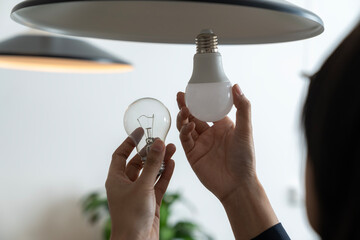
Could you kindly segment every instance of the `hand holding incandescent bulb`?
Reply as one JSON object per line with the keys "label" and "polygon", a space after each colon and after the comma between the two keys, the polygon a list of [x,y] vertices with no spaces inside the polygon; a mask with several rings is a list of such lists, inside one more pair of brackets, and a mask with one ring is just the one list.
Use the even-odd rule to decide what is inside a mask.
{"label": "hand holding incandescent bulb", "polygon": [[[160,214],[160,208],[161,202],[170,180],[174,169],[174,162],[171,158],[175,151],[175,147],[172,143],[165,147],[161,140],[157,139],[153,144],[149,151],[145,165],[143,167],[140,155],[136,155],[126,164],[127,159],[133,150],[136,144],[142,137],[144,133],[141,128],[137,128],[116,150],[113,155],[106,183],[107,196],[112,225],[111,230],[111,239],[122,239],[141,240],[145,239],[154,240],[159,240],[159,224],[158,217]],[[162,162],[165,162],[166,168],[156,183],[155,182]]]}

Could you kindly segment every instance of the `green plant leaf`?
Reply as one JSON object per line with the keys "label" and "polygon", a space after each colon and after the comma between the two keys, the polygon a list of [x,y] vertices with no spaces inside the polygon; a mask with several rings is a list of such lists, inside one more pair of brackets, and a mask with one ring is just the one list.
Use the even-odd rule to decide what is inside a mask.
{"label": "green plant leaf", "polygon": [[194,223],[187,221],[179,221],[179,222],[175,224],[174,228],[177,229],[187,229],[192,231],[197,230],[200,228]]}
{"label": "green plant leaf", "polygon": [[168,225],[168,218],[170,214],[170,212],[168,206],[163,206],[163,204],[160,208],[160,228],[167,227]]}
{"label": "green plant leaf", "polygon": [[185,221],[181,221],[177,223],[176,223],[174,227],[176,234],[175,232],[175,237],[180,238],[194,238],[195,233],[198,229],[198,226],[195,224],[191,222]]}
{"label": "green plant leaf", "polygon": [[165,196],[163,198],[163,202],[164,204],[169,206],[173,204],[175,202],[181,198],[179,197],[181,197],[179,193],[175,193],[173,194],[165,194]]}
{"label": "green plant leaf", "polygon": [[108,206],[107,199],[93,198],[91,199],[89,199],[83,206],[83,210],[85,213],[88,212],[92,212],[100,210],[102,208],[106,210],[108,210]]}
{"label": "green plant leaf", "polygon": [[82,202],[82,207],[84,212],[86,208],[87,210],[87,206],[92,203],[92,202],[98,198],[98,193],[92,193],[90,194],[86,197],[85,198]]}
{"label": "green plant leaf", "polygon": [[103,229],[103,236],[104,240],[110,240],[111,234],[111,220],[112,219],[108,218],[105,223]]}
{"label": "green plant leaf", "polygon": [[195,240],[195,238],[191,237],[184,237],[183,240]]}
{"label": "green plant leaf", "polygon": [[160,234],[159,240],[172,240],[174,238],[175,234],[175,233],[174,229],[168,227],[164,227],[160,229],[160,233],[159,236]]}
{"label": "green plant leaf", "polygon": [[89,219],[89,220],[91,224],[96,224],[94,223],[98,222],[100,215],[99,217],[99,213],[95,213],[91,215]]}

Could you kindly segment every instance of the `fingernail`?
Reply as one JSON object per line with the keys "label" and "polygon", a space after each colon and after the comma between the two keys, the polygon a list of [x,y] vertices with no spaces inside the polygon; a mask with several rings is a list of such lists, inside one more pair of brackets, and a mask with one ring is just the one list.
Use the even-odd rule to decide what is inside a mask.
{"label": "fingernail", "polygon": [[144,132],[143,128],[140,127],[140,128],[135,129],[129,136],[133,141],[135,145],[139,145],[138,144],[141,140],[144,134]]}
{"label": "fingernail", "polygon": [[156,140],[151,147],[151,150],[158,152],[162,152],[163,150],[163,145],[161,141],[160,140]]}
{"label": "fingernail", "polygon": [[244,94],[240,88],[238,84],[235,84],[235,90],[236,94],[240,96],[244,95]]}

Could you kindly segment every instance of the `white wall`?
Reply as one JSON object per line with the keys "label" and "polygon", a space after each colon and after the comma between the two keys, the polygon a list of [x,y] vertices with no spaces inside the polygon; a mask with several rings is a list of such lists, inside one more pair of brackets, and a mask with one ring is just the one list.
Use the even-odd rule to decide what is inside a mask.
{"label": "white wall", "polygon": [[[137,43],[100,40],[89,40],[95,44],[135,64],[135,71],[124,74],[97,75],[54,74],[0,69],[0,240],[39,240],[52,239],[101,240],[99,228],[90,226],[81,214],[79,202],[82,196],[90,191],[103,189],[111,154],[126,136],[122,123],[123,114],[129,104],[140,97],[149,96],[157,98],[166,103],[175,121],[177,110],[175,98],[177,91],[184,90],[192,70],[192,58],[195,51],[195,46]],[[238,83],[252,103],[258,174],[280,219],[293,239],[318,239],[307,224],[303,203],[289,205],[287,193],[291,187],[301,191],[302,181],[302,165],[305,153],[300,139],[299,120],[302,101],[308,82],[300,77],[302,71],[312,73],[354,23],[359,14],[360,4],[359,0],[345,0],[340,2],[332,0],[304,1],[292,1],[311,10],[322,17],[325,23],[326,31],[322,36],[300,42],[254,46],[220,46],[226,73],[233,83]],[[193,218],[219,240],[233,239],[226,216],[220,204],[199,182],[187,163],[178,138],[178,133],[173,123],[167,142],[173,142],[179,147],[175,156],[176,168],[169,190],[181,190],[196,209],[195,215],[181,207],[176,208],[178,217]],[[0,40],[27,29],[9,20],[9,12],[18,0],[0,1]]]}

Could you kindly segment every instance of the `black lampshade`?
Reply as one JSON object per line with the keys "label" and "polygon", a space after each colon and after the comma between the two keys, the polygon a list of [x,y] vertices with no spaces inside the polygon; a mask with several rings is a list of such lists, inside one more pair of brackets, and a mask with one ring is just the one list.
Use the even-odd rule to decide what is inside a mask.
{"label": "black lampshade", "polygon": [[324,29],[322,20],[313,13],[283,0],[140,0],[27,0],[17,5],[12,12],[12,18],[16,21],[27,26],[51,32],[78,36],[120,40],[148,42],[171,43],[194,43],[195,36],[203,29],[211,29],[219,36],[220,44],[246,44],[284,42],[309,38],[322,33]]}
{"label": "black lampshade", "polygon": [[37,35],[20,35],[0,42],[0,67],[13,69],[64,72],[102,73],[109,72],[123,72],[132,70],[132,66],[128,63],[84,41],[63,37],[48,35]]}

